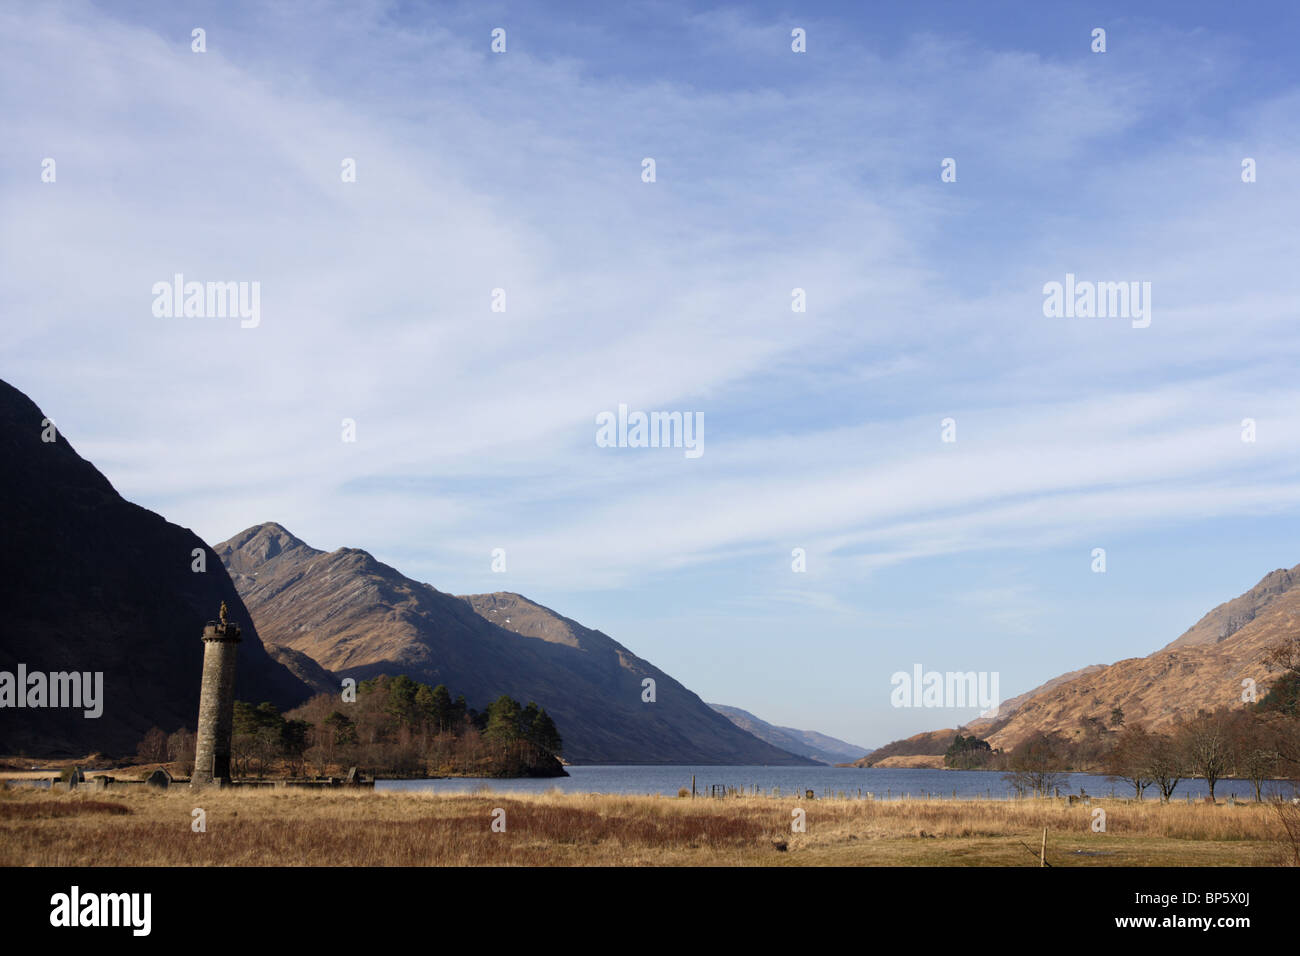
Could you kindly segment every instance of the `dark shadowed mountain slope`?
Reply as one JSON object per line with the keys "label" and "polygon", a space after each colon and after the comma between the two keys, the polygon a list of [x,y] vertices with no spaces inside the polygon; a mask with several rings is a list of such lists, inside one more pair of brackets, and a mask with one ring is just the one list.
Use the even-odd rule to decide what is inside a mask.
{"label": "dark shadowed mountain slope", "polygon": [[[41,755],[133,752],[141,737],[154,725],[169,731],[196,724],[202,655],[201,631],[225,600],[244,633],[239,647],[236,694],[244,699],[290,707],[307,697],[307,688],[268,656],[250,617],[219,559],[194,533],[122,498],[100,472],[77,454],[61,434],[52,442],[42,441],[44,413],[20,391],[0,381],[0,608],[0,670],[14,672],[21,662],[29,672],[103,671],[103,716],[87,719],[79,709],[5,709],[0,712],[0,752],[24,752]],[[191,571],[194,549],[206,552],[206,572]]]}
{"label": "dark shadowed mountain slope", "polygon": [[[302,652],[339,677],[364,678],[381,674],[403,674],[431,684],[444,683],[478,709],[503,693],[525,702],[533,700],[552,714],[563,737],[565,758],[575,763],[807,764],[808,760],[776,748],[737,728],[677,681],[608,637],[511,592],[459,598],[408,578],[363,551],[346,548],[327,553],[309,547],[276,523],[252,527],[216,547],[268,642]],[[655,680],[655,703],[642,702],[644,678]]]}

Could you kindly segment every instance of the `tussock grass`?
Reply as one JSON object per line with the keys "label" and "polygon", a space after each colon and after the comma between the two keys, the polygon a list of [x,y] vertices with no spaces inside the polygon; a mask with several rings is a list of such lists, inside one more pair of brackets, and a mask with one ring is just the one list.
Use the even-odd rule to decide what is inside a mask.
{"label": "tussock grass", "polygon": [[[1035,865],[1043,827],[1048,829],[1048,860],[1054,865],[1243,865],[1284,862],[1285,827],[1270,807],[1095,800],[1090,808],[1051,800],[993,801],[872,801],[750,796],[716,799],[568,794],[457,794],[324,790],[227,789],[195,792],[178,786],[165,791],[131,790],[98,801],[55,791],[8,792],[0,801],[0,865],[193,865],[216,866],[297,865],[325,866],[410,865]],[[792,809],[806,812],[806,833],[791,833]],[[1092,832],[1093,810],[1106,810],[1106,833]],[[205,809],[207,832],[191,830],[195,807]],[[505,810],[506,832],[490,829],[495,809]]]}
{"label": "tussock grass", "polygon": [[90,814],[126,815],[131,813],[131,809],[122,803],[95,800],[29,801],[8,801],[0,802],[0,820],[24,819],[61,818]]}

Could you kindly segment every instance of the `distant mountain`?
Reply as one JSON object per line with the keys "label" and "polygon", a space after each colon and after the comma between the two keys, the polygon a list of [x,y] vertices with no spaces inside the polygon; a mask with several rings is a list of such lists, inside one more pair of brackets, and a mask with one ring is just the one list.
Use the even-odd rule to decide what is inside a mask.
{"label": "distant mountain", "polygon": [[[241,698],[290,708],[308,697],[307,688],[266,654],[254,623],[217,556],[194,533],[122,498],[96,468],[77,454],[63,435],[46,431],[43,412],[16,388],[0,381],[0,521],[4,541],[0,553],[0,607],[4,607],[0,639],[0,671],[14,673],[19,662],[30,672],[103,672],[103,714],[87,719],[81,709],[8,709],[0,711],[0,752],[42,755],[79,755],[98,750],[109,754],[133,753],[144,734],[155,725],[167,731],[196,725],[205,622],[215,618],[223,599],[243,631],[237,657],[236,694]],[[205,554],[206,571],[192,571],[195,549]]]}
{"label": "distant mountain", "polygon": [[773,725],[742,709],[711,702],[708,706],[725,716],[737,726],[774,746],[819,762],[832,765],[856,760],[868,752],[871,748],[857,746],[817,732]]}
{"label": "distant mountain", "polygon": [[[737,727],[676,680],[607,636],[509,591],[459,598],[410,579],[361,550],[345,548],[327,553],[310,547],[278,524],[268,523],[248,529],[215,547],[268,642],[305,655],[338,678],[401,674],[430,684],[444,683],[478,709],[503,693],[522,701],[534,700],[553,716],[563,737],[565,758],[574,763],[808,764],[813,761],[774,747]],[[655,703],[642,702],[644,679],[655,681]]]}
{"label": "distant mountain", "polygon": [[1266,653],[1300,626],[1300,565],[1270,572],[1251,590],[1214,608],[1178,638],[1148,656],[1125,659],[1107,666],[1093,665],[1057,677],[1029,692],[1003,703],[996,719],[979,719],[961,728],[937,731],[893,743],[865,757],[872,765],[879,755],[942,754],[956,733],[975,733],[996,748],[1009,750],[1037,732],[1055,732],[1069,738],[1079,734],[1081,721],[1095,719],[1111,727],[1113,710],[1120,709],[1125,723],[1164,733],[1181,717],[1242,702],[1243,681],[1255,681],[1256,696],[1261,698],[1277,677],[1262,665]]}

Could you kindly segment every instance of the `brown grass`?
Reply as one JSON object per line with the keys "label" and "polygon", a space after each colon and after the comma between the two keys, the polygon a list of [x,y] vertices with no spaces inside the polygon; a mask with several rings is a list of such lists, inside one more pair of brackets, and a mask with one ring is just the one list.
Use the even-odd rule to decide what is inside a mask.
{"label": "brown grass", "polygon": [[0,802],[0,820],[59,818],[97,813],[115,815],[131,814],[130,808],[120,803],[92,800],[77,800],[57,801],[53,800],[33,801],[8,801]]}
{"label": "brown grass", "polygon": [[[101,794],[93,801],[77,793],[9,790],[0,794],[0,865],[233,865],[722,865],[1035,865],[1043,827],[1049,828],[1047,860],[1054,865],[1250,865],[1285,861],[1285,826],[1270,807],[1095,800],[1092,807],[1068,807],[1061,801],[920,801],[802,800],[756,796],[719,799],[564,794],[516,795],[239,789],[194,793],[176,786],[166,791],[139,789]],[[1091,832],[1092,808],[1107,810],[1107,833]],[[794,807],[805,809],[807,833],[790,832]],[[506,833],[493,832],[490,826],[494,808],[505,809]],[[205,809],[207,832],[192,832],[193,808]]]}

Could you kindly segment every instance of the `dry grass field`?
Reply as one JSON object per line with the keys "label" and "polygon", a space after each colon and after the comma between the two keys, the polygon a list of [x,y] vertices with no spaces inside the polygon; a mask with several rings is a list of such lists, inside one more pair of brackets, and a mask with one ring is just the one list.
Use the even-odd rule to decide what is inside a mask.
{"label": "dry grass field", "polygon": [[[997,801],[929,801],[793,800],[759,796],[718,799],[592,795],[442,795],[364,791],[226,790],[194,794],[182,786],[160,791],[143,788],[95,793],[42,791],[15,786],[0,791],[0,866],[170,865],[237,866],[286,865],[327,866],[628,865],[782,866],[796,865],[1036,866],[1043,827],[1048,828],[1047,859],[1052,866],[1277,865],[1295,860],[1280,816],[1268,805],[1217,805],[1097,800],[1091,808],[1049,800]],[[1099,806],[1106,810],[1106,833],[1092,832],[1092,809]],[[806,811],[806,833],[791,833],[792,809]],[[193,832],[194,808],[205,810],[207,832]],[[491,830],[494,809],[505,810],[505,833]]]}

